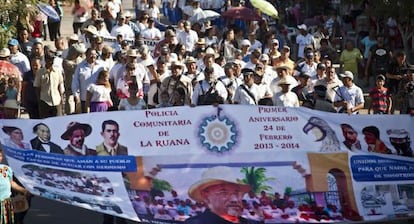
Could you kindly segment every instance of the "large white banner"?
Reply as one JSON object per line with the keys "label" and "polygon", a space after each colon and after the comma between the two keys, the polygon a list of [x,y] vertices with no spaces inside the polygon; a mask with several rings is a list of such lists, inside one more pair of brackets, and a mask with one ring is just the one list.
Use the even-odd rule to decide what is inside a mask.
{"label": "large white banner", "polygon": [[[89,209],[147,223],[205,223],[222,223],[216,220],[218,206],[208,202],[209,195],[204,192],[215,183],[230,183],[240,188],[239,199],[233,202],[237,209],[232,214],[239,217],[240,223],[257,223],[317,222],[352,221],[391,219],[397,216],[408,217],[414,214],[414,163],[411,140],[413,136],[414,118],[407,115],[361,115],[355,116],[327,113],[301,108],[265,107],[230,105],[183,107],[136,111],[123,111],[75,115],[38,120],[1,120],[1,140],[7,155],[8,162],[21,182],[34,194]],[[222,205],[231,203],[223,200]]]}

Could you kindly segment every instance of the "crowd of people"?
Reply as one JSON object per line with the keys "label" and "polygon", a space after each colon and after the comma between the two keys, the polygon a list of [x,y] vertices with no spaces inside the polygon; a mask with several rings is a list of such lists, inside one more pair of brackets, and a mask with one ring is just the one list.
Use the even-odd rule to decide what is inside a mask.
{"label": "crowd of people", "polygon": [[[75,0],[71,13],[73,17],[73,35],[66,38],[61,36],[61,23],[40,13],[28,15],[26,27],[19,28],[15,38],[11,38],[0,50],[0,60],[15,65],[18,70],[2,73],[0,79],[0,102],[2,106],[1,117],[8,119],[18,118],[23,107],[31,119],[43,118],[81,113],[100,112],[119,110],[138,110],[167,107],[221,104],[270,105],[288,107],[305,107],[317,110],[337,113],[358,114],[364,107],[372,114],[414,113],[414,69],[407,61],[407,53],[399,49],[398,38],[389,35],[396,22],[391,17],[384,26],[389,28],[381,30],[369,25],[356,24],[355,31],[359,32],[356,40],[346,39],[343,21],[335,10],[322,18],[315,30],[307,26],[300,17],[300,1],[296,1],[291,9],[296,21],[293,38],[288,37],[286,26],[280,21],[276,21],[256,10],[263,20],[257,21],[218,18],[214,20],[196,21],[192,16],[207,9],[223,12],[246,3],[241,0],[217,1],[194,0],[190,1],[163,1],[161,6],[155,0],[143,1],[134,1],[135,14],[123,8],[122,0],[109,0],[102,4],[97,0],[93,6],[83,6],[79,0]],[[63,10],[58,1],[50,0],[49,3],[62,18]],[[366,104],[362,88],[367,88],[370,104]],[[48,35],[54,46],[45,44]],[[161,22],[161,15],[168,21],[166,25]],[[246,215],[258,214],[247,209]]]}
{"label": "crowd of people", "polygon": [[[161,28],[159,6],[152,0],[146,6],[137,6],[136,15],[137,21],[133,21],[133,13],[123,9],[120,0],[110,0],[99,10],[95,8],[86,8],[76,1],[73,10],[73,34],[65,40],[56,30],[55,35],[49,35],[55,46],[44,45],[41,35],[34,34],[34,27],[20,30],[17,38],[8,40],[8,47],[1,49],[0,60],[8,61],[17,66],[21,74],[8,74],[2,76],[2,103],[4,108],[2,116],[6,118],[16,118],[22,105],[31,118],[43,118],[77,113],[98,112],[113,110],[137,110],[172,106],[222,104],[269,105],[292,107],[302,106],[323,111],[356,114],[363,108],[374,114],[409,113],[413,111],[414,68],[408,65],[405,51],[389,48],[390,41],[384,35],[373,30],[359,39],[357,48],[354,41],[344,40],[344,47],[340,53],[334,48],[341,29],[341,21],[335,12],[313,32],[304,24],[298,24],[295,41],[290,41],[279,24],[269,25],[271,20],[264,15],[262,21],[225,20],[220,18],[213,21],[194,21],[191,16],[203,10],[204,1],[194,0],[183,11],[181,20]],[[243,5],[242,1],[227,1],[222,10]],[[369,94],[370,104],[365,104],[362,81]],[[165,19],[176,19],[171,11],[165,10]],[[369,83],[374,78],[375,84]]]}
{"label": "crowd of people", "polygon": [[94,195],[108,197],[114,195],[113,187],[109,180],[105,177],[98,177],[95,175],[81,175],[80,173],[68,171],[37,167],[38,166],[24,166],[23,169],[24,174],[29,177],[33,178],[38,185],[51,187],[65,190],[75,192]]}

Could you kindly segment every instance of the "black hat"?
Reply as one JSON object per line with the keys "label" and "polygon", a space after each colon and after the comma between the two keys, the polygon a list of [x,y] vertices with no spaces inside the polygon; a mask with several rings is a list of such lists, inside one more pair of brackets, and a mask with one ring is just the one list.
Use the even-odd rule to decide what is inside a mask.
{"label": "black hat", "polygon": [[18,127],[10,126],[3,126],[2,129],[4,133],[9,134],[15,130],[19,129]]}
{"label": "black hat", "polygon": [[85,136],[86,136],[90,135],[92,131],[92,127],[89,124],[76,122],[70,122],[68,126],[67,125],[67,130],[61,135],[61,139],[65,140],[69,140],[69,139],[73,132],[74,131],[78,129],[81,129],[85,131]]}
{"label": "black hat", "polygon": [[249,68],[243,68],[241,71],[242,74],[245,75],[254,75],[256,72],[253,70]]}

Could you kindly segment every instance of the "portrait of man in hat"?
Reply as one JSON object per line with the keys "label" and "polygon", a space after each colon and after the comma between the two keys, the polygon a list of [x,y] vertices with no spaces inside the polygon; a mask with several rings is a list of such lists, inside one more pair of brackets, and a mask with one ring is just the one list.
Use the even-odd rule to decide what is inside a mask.
{"label": "portrait of man in hat", "polygon": [[96,146],[96,151],[97,155],[106,156],[124,155],[128,155],[128,151],[127,147],[120,144],[119,144],[118,140],[120,136],[119,128],[119,124],[116,121],[112,120],[106,120],[102,122],[102,127],[101,136],[102,136],[104,140],[101,145]]}
{"label": "portrait of man in hat", "polygon": [[51,135],[50,128],[44,123],[38,123],[33,127],[33,131],[36,135],[37,136],[30,140],[30,143],[33,149],[45,152],[51,153],[64,154],[64,152],[60,146],[50,141],[51,137]]}
{"label": "portrait of man in hat", "polygon": [[64,154],[67,155],[77,156],[96,155],[96,151],[93,149],[88,148],[85,143],[85,138],[90,135],[92,131],[92,127],[88,124],[81,123],[77,122],[70,122],[68,126],[67,125],[67,130],[61,135],[61,139],[65,140],[69,140],[69,144],[67,146],[64,150]]}
{"label": "portrait of man in hat", "polygon": [[206,170],[202,175],[200,180],[196,182],[189,188],[188,193],[191,198],[197,202],[204,202],[209,208],[199,215],[187,219],[185,223],[190,224],[209,224],[213,223],[216,224],[239,223],[254,223],[254,221],[245,219],[241,217],[243,209],[242,200],[245,194],[251,190],[251,186],[243,183],[239,183],[231,168],[223,166],[216,166]]}

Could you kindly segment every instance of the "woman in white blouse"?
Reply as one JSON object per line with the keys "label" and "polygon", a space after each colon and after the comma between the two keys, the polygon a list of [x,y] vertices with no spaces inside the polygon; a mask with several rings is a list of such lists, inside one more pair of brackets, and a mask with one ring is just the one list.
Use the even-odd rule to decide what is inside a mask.
{"label": "woman in white blouse", "polygon": [[110,94],[111,92],[111,85],[109,81],[109,72],[106,70],[102,70],[99,74],[96,83],[94,83],[88,86],[87,90],[86,103],[88,112],[104,112],[109,110],[107,109],[113,105]]}

